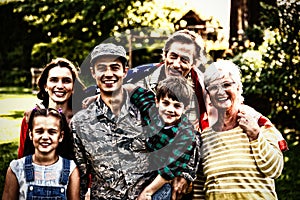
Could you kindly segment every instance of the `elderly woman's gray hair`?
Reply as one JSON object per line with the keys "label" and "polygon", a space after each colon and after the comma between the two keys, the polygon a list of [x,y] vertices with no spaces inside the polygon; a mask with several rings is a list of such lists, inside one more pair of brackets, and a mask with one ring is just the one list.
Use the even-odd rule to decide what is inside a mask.
{"label": "elderly woman's gray hair", "polygon": [[221,59],[214,62],[207,67],[204,73],[204,83],[206,87],[210,85],[210,83],[216,80],[225,78],[226,76],[230,77],[235,84],[237,84],[238,90],[241,96],[242,95],[243,89],[243,88],[241,80],[241,75],[239,67],[231,61],[229,60],[221,60]]}

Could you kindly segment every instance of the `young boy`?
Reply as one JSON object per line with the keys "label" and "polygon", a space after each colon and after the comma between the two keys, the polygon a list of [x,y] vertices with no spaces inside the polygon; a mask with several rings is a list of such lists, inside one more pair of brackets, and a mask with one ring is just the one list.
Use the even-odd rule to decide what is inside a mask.
{"label": "young boy", "polygon": [[[200,146],[197,134],[194,130],[193,126],[188,120],[184,113],[188,106],[194,92],[192,86],[188,84],[186,79],[179,77],[169,77],[159,83],[157,88],[156,95],[152,92],[139,87],[135,89],[131,96],[131,102],[140,110],[143,122],[144,130],[147,135],[146,145],[149,152],[150,152],[149,161],[152,171],[150,182],[145,181],[143,190],[139,195],[138,200],[147,199],[157,199],[160,195],[160,199],[171,199],[171,188],[168,183],[178,176],[182,176],[189,182],[193,181],[195,177],[195,172],[196,166],[192,168],[188,164],[194,156],[191,156],[196,152]],[[192,161],[194,163],[198,162]]]}

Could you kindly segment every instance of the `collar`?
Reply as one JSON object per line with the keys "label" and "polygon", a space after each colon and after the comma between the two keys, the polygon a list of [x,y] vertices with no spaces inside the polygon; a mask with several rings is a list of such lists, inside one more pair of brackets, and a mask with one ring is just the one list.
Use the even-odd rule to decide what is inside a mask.
{"label": "collar", "polygon": [[130,98],[129,94],[127,90],[123,89],[124,101],[121,107],[120,115],[118,116],[115,115],[111,110],[105,103],[102,99],[101,96],[101,94],[99,94],[95,102],[96,108],[96,116],[98,119],[102,119],[104,118],[108,120],[116,122],[125,117],[128,115],[132,116],[130,117],[138,118],[139,113],[137,108],[130,102]]}

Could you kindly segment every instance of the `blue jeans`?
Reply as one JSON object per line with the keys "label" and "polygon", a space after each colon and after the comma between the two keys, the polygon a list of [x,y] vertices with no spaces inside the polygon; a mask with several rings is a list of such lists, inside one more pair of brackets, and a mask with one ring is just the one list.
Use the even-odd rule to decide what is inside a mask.
{"label": "blue jeans", "polygon": [[171,200],[172,190],[172,189],[171,185],[167,183],[168,184],[164,184],[158,191],[153,194],[155,195],[152,195],[152,200]]}

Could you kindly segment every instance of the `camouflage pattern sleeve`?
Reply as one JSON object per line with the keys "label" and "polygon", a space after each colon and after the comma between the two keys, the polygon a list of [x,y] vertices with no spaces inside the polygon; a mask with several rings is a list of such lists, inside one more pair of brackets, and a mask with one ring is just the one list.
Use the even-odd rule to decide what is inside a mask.
{"label": "camouflage pattern sleeve", "polygon": [[71,125],[74,142],[75,164],[76,163],[79,169],[80,173],[80,197],[81,199],[85,199],[85,195],[88,189],[90,182],[90,178],[89,178],[91,173],[89,161],[90,160],[88,155],[86,155],[86,152],[81,140],[78,136],[76,132],[76,127],[72,121],[71,124]]}

